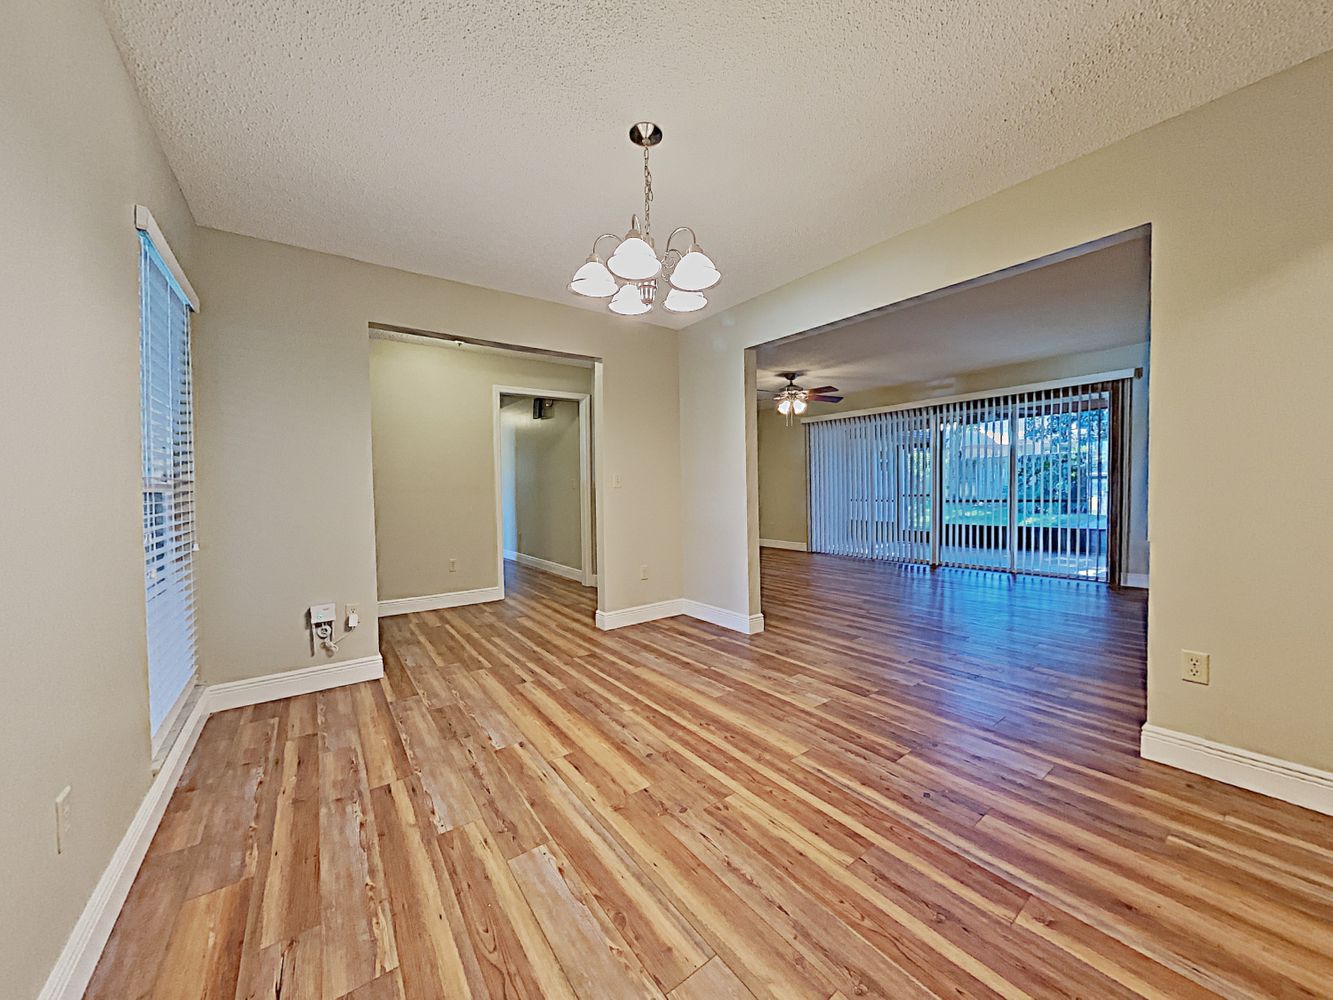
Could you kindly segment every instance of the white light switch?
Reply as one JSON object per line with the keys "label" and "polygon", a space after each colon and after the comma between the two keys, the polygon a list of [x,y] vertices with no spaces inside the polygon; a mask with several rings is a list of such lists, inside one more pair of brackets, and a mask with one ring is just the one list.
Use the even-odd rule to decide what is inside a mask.
{"label": "white light switch", "polygon": [[71,805],[70,801],[71,791],[70,786],[66,786],[55,799],[56,813],[56,849],[58,854],[63,853],[69,845],[69,838],[71,834]]}

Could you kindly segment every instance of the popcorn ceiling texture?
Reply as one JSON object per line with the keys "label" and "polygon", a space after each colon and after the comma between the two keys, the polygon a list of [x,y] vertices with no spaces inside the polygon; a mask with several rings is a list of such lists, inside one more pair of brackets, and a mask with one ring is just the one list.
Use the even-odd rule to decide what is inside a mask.
{"label": "popcorn ceiling texture", "polygon": [[663,126],[666,141],[654,153],[654,231],[660,244],[673,226],[690,224],[725,273],[706,310],[688,317],[652,316],[667,326],[687,324],[1333,47],[1333,6],[1309,0],[987,0],[974,3],[678,0],[674,3],[393,0],[105,0],[109,21],[196,220],[203,225],[559,302],[580,303],[565,287],[598,232],[621,232],[641,203],[641,160],[625,136],[630,123],[648,117]]}

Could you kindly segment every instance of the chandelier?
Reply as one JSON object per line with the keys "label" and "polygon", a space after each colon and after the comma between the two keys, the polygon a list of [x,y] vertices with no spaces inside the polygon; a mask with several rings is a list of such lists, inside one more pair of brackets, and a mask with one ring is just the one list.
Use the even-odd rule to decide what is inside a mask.
{"label": "chandelier", "polygon": [[[684,226],[676,228],[667,238],[662,256],[658,257],[651,234],[651,207],[653,193],[648,151],[663,139],[662,129],[652,122],[638,122],[629,129],[630,141],[643,149],[644,203],[641,230],[638,215],[632,215],[628,232],[622,237],[604,233],[594,240],[592,251],[568,285],[572,292],[586,297],[607,299],[610,312],[627,316],[642,315],[652,310],[662,290],[661,304],[668,312],[687,313],[703,309],[708,303],[704,291],[718,284],[722,276],[711,259],[702,251],[691,228]],[[605,239],[618,240],[615,249],[605,261],[597,254],[597,247]],[[672,247],[672,240],[680,233],[688,233],[690,241],[685,251]]]}

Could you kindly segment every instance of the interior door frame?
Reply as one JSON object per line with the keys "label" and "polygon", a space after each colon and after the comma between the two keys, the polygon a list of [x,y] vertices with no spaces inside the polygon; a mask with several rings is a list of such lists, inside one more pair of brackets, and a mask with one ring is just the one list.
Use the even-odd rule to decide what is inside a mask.
{"label": "interior door frame", "polygon": [[501,432],[500,419],[501,397],[505,395],[574,401],[578,402],[579,449],[581,584],[590,587],[598,587],[598,576],[593,570],[591,446],[590,433],[590,394],[559,390],[494,384],[492,390],[494,487],[498,578],[502,599],[504,586],[503,501],[501,475]]}

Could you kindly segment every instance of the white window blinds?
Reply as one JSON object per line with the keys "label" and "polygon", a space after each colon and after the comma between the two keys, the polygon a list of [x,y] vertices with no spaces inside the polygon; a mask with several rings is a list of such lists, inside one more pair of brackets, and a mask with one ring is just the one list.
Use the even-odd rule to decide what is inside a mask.
{"label": "white window blinds", "polygon": [[141,231],[141,397],[144,547],[150,721],[154,739],[196,674],[195,611],[192,570],[195,539],[193,423],[189,329],[190,302],[148,234]]}

